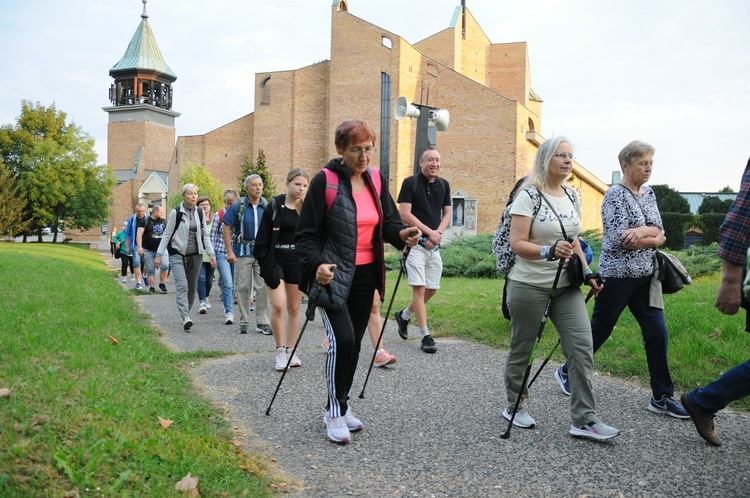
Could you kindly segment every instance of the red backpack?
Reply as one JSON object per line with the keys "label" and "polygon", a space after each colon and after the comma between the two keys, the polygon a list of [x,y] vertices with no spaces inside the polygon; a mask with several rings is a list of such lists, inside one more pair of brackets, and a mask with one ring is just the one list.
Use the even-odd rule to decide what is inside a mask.
{"label": "red backpack", "polygon": [[[339,183],[339,178],[336,172],[328,168],[322,168],[326,176],[326,185],[325,198],[326,212],[330,209],[338,193]],[[379,198],[381,194],[382,188],[381,177],[377,168],[369,168],[371,178]]]}

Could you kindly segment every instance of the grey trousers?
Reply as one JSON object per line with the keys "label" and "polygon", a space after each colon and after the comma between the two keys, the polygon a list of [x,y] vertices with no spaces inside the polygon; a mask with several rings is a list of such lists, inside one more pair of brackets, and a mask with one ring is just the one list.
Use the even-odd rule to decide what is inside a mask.
{"label": "grey trousers", "polygon": [[188,317],[196,296],[197,288],[197,284],[202,263],[202,255],[198,254],[189,256],[184,256],[180,254],[170,255],[170,263],[175,282],[176,298],[177,307],[183,320]]}
{"label": "grey trousers", "polygon": [[260,266],[255,258],[245,257],[238,257],[235,266],[235,283],[238,301],[238,306],[240,310],[240,325],[247,327],[250,320],[250,303],[252,296],[252,291],[254,288],[256,295],[256,303],[255,307],[256,325],[269,324],[269,313],[270,303],[265,282],[260,275]]}
{"label": "grey trousers", "polygon": [[[596,419],[595,406],[592,390],[593,364],[593,350],[591,328],[587,310],[582,293],[578,288],[564,287],[558,289],[550,310],[549,318],[559,333],[563,352],[567,359],[571,390],[570,411],[573,425],[581,426]],[[505,384],[507,396],[508,412],[512,411],[519,393],[525,372],[542,319],[545,306],[550,294],[550,289],[537,287],[516,281],[508,280],[508,303],[511,313],[511,338],[505,370]],[[522,407],[528,397],[528,389],[524,385]],[[551,332],[547,325],[546,332]]]}

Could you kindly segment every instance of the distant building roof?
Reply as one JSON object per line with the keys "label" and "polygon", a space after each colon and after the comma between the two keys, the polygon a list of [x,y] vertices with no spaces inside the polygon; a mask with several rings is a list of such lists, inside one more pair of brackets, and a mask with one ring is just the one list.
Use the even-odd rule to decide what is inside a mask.
{"label": "distant building roof", "polygon": [[706,197],[716,197],[723,201],[728,199],[734,201],[738,193],[710,193],[688,192],[680,192],[680,195],[684,197],[688,202],[691,214],[698,214],[698,210]]}
{"label": "distant building roof", "polygon": [[110,75],[114,76],[114,73],[138,69],[155,71],[172,78],[176,80],[177,76],[175,74],[166,63],[161,53],[153,33],[148,22],[148,16],[146,12],[146,0],[144,0],[144,9],[141,15],[142,20],[131,40],[121,60],[110,69]]}

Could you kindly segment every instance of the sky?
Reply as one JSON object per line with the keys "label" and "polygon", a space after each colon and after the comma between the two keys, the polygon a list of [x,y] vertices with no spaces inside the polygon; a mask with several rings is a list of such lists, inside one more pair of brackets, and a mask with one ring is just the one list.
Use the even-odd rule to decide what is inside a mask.
{"label": "sky", "polygon": [[[736,192],[750,153],[750,8],[748,0],[535,0],[466,0],[466,4],[492,43],[527,41],[533,90],[543,98],[541,135],[546,138],[563,134],[571,140],[577,161],[607,184],[618,167],[617,154],[631,140],[640,139],[656,147],[651,184],[666,184],[683,192],[714,192],[728,185]],[[178,77],[173,87],[177,136],[204,134],[253,111],[254,73],[297,69],[330,58],[331,0],[149,0],[146,7],[151,26],[165,60]],[[101,108],[109,106],[110,68],[120,60],[139,23],[143,7],[141,0],[1,0],[0,11],[0,125],[16,123],[23,99],[57,107],[95,140],[100,163],[106,162],[107,115]],[[348,0],[350,13],[414,43],[448,27],[459,0]]]}

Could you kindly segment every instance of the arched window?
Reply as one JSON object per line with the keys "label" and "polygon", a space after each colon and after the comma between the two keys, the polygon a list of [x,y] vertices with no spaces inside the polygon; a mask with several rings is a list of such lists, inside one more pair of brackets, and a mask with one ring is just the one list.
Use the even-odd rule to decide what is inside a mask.
{"label": "arched window", "polygon": [[529,127],[528,131],[535,131],[534,124],[533,120],[530,117],[528,120],[528,127]]}
{"label": "arched window", "polygon": [[267,76],[261,83],[262,94],[261,99],[261,105],[269,105],[271,96],[270,91],[270,82],[271,76]]}

